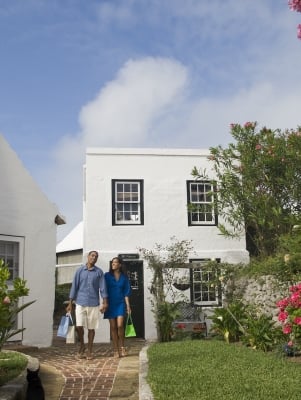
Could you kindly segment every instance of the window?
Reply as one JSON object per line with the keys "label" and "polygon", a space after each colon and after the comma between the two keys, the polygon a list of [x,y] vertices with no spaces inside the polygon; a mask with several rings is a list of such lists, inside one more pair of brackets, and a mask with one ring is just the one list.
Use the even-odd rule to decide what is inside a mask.
{"label": "window", "polygon": [[191,294],[193,303],[205,306],[216,306],[221,304],[221,286],[211,283],[216,280],[216,271],[210,271],[206,269],[202,269],[202,265],[211,260],[202,259],[204,260],[191,260],[190,262],[196,266],[191,269],[192,290]]}
{"label": "window", "polygon": [[0,236],[0,259],[3,259],[5,263],[9,266],[8,267],[10,274],[9,281],[11,281],[18,277],[19,275],[20,270],[19,265],[19,243],[18,241],[6,240],[2,240],[3,237]]}
{"label": "window", "polygon": [[217,225],[217,216],[215,208],[215,186],[210,182],[205,182],[187,181],[188,212],[188,225]]}
{"label": "window", "polygon": [[[13,286],[13,280],[18,277],[24,278],[24,270],[23,272],[24,264],[23,256],[24,254],[24,243],[25,241],[23,237],[12,236],[4,235],[0,235],[0,259],[3,259],[9,270],[10,276],[7,282],[8,287],[9,291]],[[18,313],[16,317],[15,324],[13,329],[22,329],[22,313]],[[13,336],[13,340],[22,340],[22,332],[17,333],[19,334]],[[21,307],[22,302],[18,303]]]}
{"label": "window", "polygon": [[112,180],[112,221],[113,225],[143,225],[143,180]]}

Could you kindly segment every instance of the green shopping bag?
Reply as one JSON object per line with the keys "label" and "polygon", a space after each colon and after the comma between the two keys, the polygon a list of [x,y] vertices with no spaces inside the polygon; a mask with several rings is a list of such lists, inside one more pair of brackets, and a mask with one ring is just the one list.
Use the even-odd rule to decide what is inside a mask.
{"label": "green shopping bag", "polygon": [[128,314],[127,320],[126,322],[125,333],[125,337],[136,337],[136,333],[135,328],[133,324],[131,314]]}

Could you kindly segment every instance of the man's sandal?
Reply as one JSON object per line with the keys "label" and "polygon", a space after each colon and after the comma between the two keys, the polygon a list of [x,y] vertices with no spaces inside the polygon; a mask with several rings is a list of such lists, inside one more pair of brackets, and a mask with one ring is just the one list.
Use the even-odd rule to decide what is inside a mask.
{"label": "man's sandal", "polygon": [[86,347],[81,347],[78,352],[76,356],[77,358],[81,359],[85,358],[85,355],[84,354],[86,349],[84,348]]}

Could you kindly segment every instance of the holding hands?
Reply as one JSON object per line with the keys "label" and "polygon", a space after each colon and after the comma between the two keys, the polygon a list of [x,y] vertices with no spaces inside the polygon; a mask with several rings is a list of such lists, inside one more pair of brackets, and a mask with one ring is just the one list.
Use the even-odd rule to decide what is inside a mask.
{"label": "holding hands", "polygon": [[100,312],[103,313],[108,309],[108,303],[107,302],[103,302],[103,303],[100,307]]}

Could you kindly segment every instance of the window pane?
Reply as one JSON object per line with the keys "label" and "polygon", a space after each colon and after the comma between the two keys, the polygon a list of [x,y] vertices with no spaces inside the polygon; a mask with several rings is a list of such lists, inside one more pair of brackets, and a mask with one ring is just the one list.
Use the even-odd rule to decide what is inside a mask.
{"label": "window pane", "polygon": [[138,213],[139,205],[137,204],[132,204],[131,207],[132,212],[137,213]]}
{"label": "window pane", "polygon": [[124,184],[124,191],[126,192],[130,192],[130,186],[132,186],[128,183],[129,184]]}
{"label": "window pane", "polygon": [[123,200],[128,202],[132,200],[131,192],[125,192],[124,195],[124,199]]}
{"label": "window pane", "polygon": [[138,200],[138,193],[132,193],[132,201],[133,201],[137,202]]}
{"label": "window pane", "polygon": [[118,183],[116,188],[117,192],[123,192],[123,184]]}
{"label": "window pane", "polygon": [[124,200],[124,196],[123,192],[118,192],[116,197],[117,199],[117,201],[123,201]]}
{"label": "window pane", "polygon": [[18,277],[19,271],[19,243],[16,242],[0,241],[0,258],[4,260],[4,263],[8,265],[8,267],[10,274],[9,280],[12,280]]}
{"label": "window pane", "polygon": [[196,213],[192,213],[191,216],[192,221],[198,221],[198,214]]}
{"label": "window pane", "polygon": [[207,193],[212,191],[212,186],[208,184],[205,184],[204,187],[204,192],[206,192]]}
{"label": "window pane", "polygon": [[129,212],[125,212],[124,215],[124,219],[127,221],[131,220],[131,213]]}

